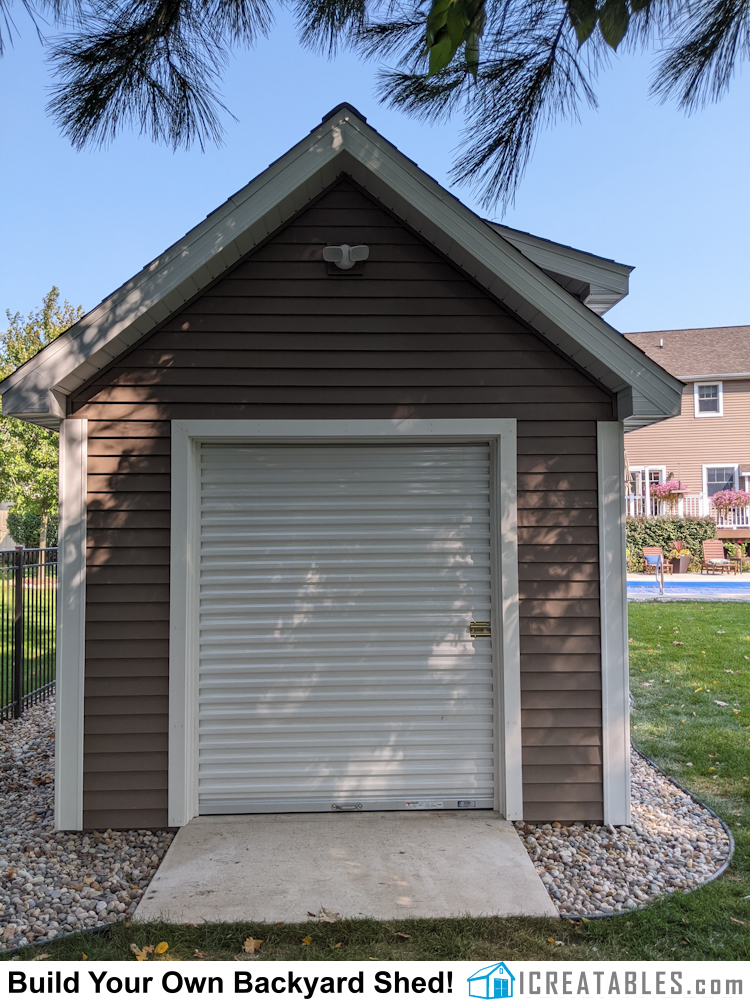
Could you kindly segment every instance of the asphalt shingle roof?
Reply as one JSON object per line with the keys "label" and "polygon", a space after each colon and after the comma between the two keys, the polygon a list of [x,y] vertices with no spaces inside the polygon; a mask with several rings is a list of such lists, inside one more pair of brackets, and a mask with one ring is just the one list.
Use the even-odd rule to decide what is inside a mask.
{"label": "asphalt shingle roof", "polygon": [[750,325],[718,328],[703,328],[630,333],[624,334],[626,338],[673,375],[679,378],[692,375],[705,376],[746,373],[750,372]]}

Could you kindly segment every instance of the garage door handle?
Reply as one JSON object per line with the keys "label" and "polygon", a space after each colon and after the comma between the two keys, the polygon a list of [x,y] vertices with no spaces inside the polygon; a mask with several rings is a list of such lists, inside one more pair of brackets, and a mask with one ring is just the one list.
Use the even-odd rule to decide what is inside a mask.
{"label": "garage door handle", "polygon": [[477,622],[471,621],[469,629],[471,638],[487,637],[491,637],[491,626],[490,622]]}
{"label": "garage door handle", "polygon": [[362,810],[362,803],[342,804],[333,803],[331,806],[331,811],[353,811]]}

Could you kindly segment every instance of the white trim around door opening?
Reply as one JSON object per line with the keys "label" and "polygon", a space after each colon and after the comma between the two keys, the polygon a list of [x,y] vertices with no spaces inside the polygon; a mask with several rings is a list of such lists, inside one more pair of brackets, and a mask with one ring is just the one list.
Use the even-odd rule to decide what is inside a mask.
{"label": "white trim around door opening", "polygon": [[[169,824],[180,827],[199,814],[336,809],[440,808],[496,808],[510,820],[522,817],[515,420],[463,420],[391,421],[174,421],[172,425],[172,530],[170,668]],[[492,638],[469,637],[469,619],[492,622]],[[446,753],[445,741],[453,741],[455,757]]]}

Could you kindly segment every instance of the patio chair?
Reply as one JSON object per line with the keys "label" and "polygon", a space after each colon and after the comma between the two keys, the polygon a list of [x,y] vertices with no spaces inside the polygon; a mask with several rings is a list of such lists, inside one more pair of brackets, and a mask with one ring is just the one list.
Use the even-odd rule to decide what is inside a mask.
{"label": "patio chair", "polygon": [[712,539],[702,541],[703,553],[703,558],[701,566],[701,573],[705,572],[708,574],[737,572],[736,564],[725,556],[723,544],[720,539]]}
{"label": "patio chair", "polygon": [[659,567],[662,566],[665,573],[672,574],[672,566],[670,562],[665,560],[662,547],[650,546],[642,549],[645,562],[644,569],[644,573],[654,572],[655,575]]}

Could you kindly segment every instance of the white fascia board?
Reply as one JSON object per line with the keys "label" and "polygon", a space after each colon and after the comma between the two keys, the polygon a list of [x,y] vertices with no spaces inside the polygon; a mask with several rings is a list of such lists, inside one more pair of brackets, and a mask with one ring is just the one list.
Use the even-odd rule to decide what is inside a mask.
{"label": "white fascia board", "polygon": [[280,226],[316,194],[322,192],[340,173],[345,171],[507,305],[516,314],[616,393],[625,385],[634,385],[663,418],[679,412],[681,384],[561,287],[542,270],[349,110],[340,110],[166,252],[5,381],[2,388],[4,413],[18,413],[16,399],[22,385],[43,389],[55,387],[68,394],[91,376],[91,363],[100,368],[150,330]]}
{"label": "white fascia board", "polygon": [[[315,136],[304,140],[184,237],[84,317],[77,324],[5,380],[2,389],[5,413],[15,412],[16,390],[22,383],[36,387],[61,386],[69,393],[92,376],[91,365],[95,372],[160,323],[233,264],[336,179],[339,169],[334,164],[342,144],[336,127],[329,125],[328,143]],[[279,210],[280,199],[286,206],[285,214]]]}
{"label": "white fascia board", "polygon": [[592,308],[592,301],[606,303],[606,308],[610,308],[629,293],[629,277],[632,267],[609,260],[529,234],[517,231],[498,223],[488,222],[491,227],[542,269],[584,282],[591,286],[591,293],[585,304]]}
{"label": "white fascia board", "polygon": [[355,119],[344,132],[352,177],[503,301],[508,307],[588,371],[596,364],[603,374],[594,376],[616,392],[623,383],[636,386],[640,394],[653,402],[663,418],[679,413],[682,385],[677,380],[556,283],[535,264],[485,224],[465,206],[359,120]]}

